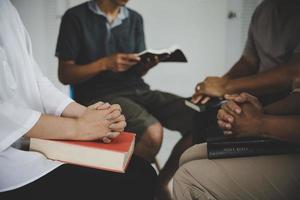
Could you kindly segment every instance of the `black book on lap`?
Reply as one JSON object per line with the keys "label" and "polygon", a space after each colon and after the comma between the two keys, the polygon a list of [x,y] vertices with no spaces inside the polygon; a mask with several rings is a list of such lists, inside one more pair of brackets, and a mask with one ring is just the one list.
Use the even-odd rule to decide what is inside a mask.
{"label": "black book on lap", "polygon": [[199,125],[198,129],[204,131],[205,135],[204,134],[205,139],[201,138],[201,134],[195,135],[193,139],[195,144],[207,141],[208,159],[227,158],[244,157],[264,155],[272,155],[294,153],[300,153],[300,144],[291,143],[268,138],[257,137],[245,138],[239,138],[224,136],[223,131],[218,127],[216,115],[221,105],[225,102],[220,99],[213,97],[207,104],[201,105],[192,104],[188,98],[185,104],[189,107],[195,110],[199,113],[196,120]]}
{"label": "black book on lap", "polygon": [[291,153],[300,153],[300,145],[298,144],[287,142],[266,138],[255,137],[249,138],[233,138],[222,136],[218,137],[208,137],[207,140],[208,159],[224,158],[245,157],[253,156],[266,155],[286,154]]}

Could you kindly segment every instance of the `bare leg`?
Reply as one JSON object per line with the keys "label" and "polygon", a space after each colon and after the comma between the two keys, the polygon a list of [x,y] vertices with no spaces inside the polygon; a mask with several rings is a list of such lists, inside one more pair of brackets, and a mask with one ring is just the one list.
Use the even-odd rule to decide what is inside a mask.
{"label": "bare leg", "polygon": [[170,200],[171,196],[170,192],[168,188],[168,184],[174,175],[177,170],[179,166],[179,161],[180,157],[185,150],[192,146],[192,135],[186,135],[180,140],[178,142],[173,149],[173,150],[170,156],[162,170],[160,172],[158,179],[159,182],[156,196],[156,200]]}
{"label": "bare leg", "polygon": [[136,145],[134,153],[139,156],[145,159],[151,163],[153,162],[155,157],[159,151],[161,147],[163,136],[163,127],[159,124],[161,123],[155,123],[147,128],[146,132],[145,132],[140,140]]}

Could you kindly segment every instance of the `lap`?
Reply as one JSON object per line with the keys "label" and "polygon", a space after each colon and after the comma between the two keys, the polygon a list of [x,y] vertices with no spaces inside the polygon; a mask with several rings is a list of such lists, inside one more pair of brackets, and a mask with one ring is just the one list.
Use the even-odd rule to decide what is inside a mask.
{"label": "lap", "polygon": [[175,177],[175,189],[185,187],[186,191],[192,191],[193,195],[207,196],[212,195],[217,199],[295,199],[300,198],[299,188],[300,186],[300,157],[299,153],[294,155],[285,155],[263,156],[241,158],[229,159],[217,159],[213,160],[203,159],[191,161],[183,165],[178,171]]}
{"label": "lap", "polygon": [[198,144],[191,147],[184,152],[181,157],[180,160],[179,166],[185,165],[184,164],[194,160],[205,159],[207,158],[207,144],[205,143],[201,143],[203,144]]}
{"label": "lap", "polygon": [[0,199],[14,199],[14,197],[21,197],[24,199],[31,198],[36,199],[37,196],[42,195],[41,198],[46,197],[50,197],[58,199],[65,197],[69,199],[82,197],[84,199],[119,199],[123,198],[134,199],[138,199],[145,198],[150,200],[153,197],[154,189],[156,182],[156,173],[149,163],[139,158],[134,156],[131,161],[126,173],[122,174],[110,172],[66,164],[59,167],[43,177],[23,187],[0,195],[4,195]]}
{"label": "lap", "polygon": [[133,91],[122,92],[101,98],[101,100],[110,102],[111,103],[117,103],[121,105],[124,113],[128,121],[128,129],[139,134],[149,126],[154,123],[159,122],[165,127],[169,129],[178,131],[183,134],[187,134],[195,131],[196,127],[194,121],[195,116],[196,112],[184,105],[184,98],[178,96],[170,93],[154,90],[131,90]]}
{"label": "lap", "polygon": [[137,140],[139,140],[142,136],[149,126],[158,122],[158,120],[152,115],[142,106],[133,100],[132,98],[124,96],[107,96],[109,97],[104,97],[102,100],[110,102],[112,104],[118,104],[121,106],[123,114],[125,115],[127,124],[126,131],[133,132],[137,134]]}

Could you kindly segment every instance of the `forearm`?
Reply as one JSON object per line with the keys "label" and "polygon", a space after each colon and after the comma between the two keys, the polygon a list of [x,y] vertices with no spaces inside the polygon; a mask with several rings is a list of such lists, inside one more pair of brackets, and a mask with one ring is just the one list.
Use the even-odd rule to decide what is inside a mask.
{"label": "forearm", "polygon": [[239,78],[256,74],[258,71],[258,64],[253,61],[251,61],[243,56],[242,56],[238,62],[222,77],[229,79],[234,79]]}
{"label": "forearm", "polygon": [[61,116],[63,117],[72,118],[79,118],[84,113],[87,108],[86,107],[79,104],[75,102],[70,103],[67,107],[66,107]]}
{"label": "forearm", "polygon": [[300,143],[300,116],[283,116],[265,115],[263,118],[261,130],[261,136],[271,138],[287,141]]}
{"label": "forearm", "polygon": [[38,121],[34,126],[25,136],[27,137],[31,137],[45,139],[54,139],[69,140],[76,139],[77,135],[77,124],[75,119],[59,117],[47,115],[42,115]]}
{"label": "forearm", "polygon": [[67,61],[59,60],[59,80],[64,84],[75,84],[89,79],[102,72],[107,70],[107,68],[106,63],[104,59],[100,59],[96,61],[85,65],[78,65],[73,61]]}
{"label": "forearm", "polygon": [[279,101],[264,107],[264,112],[265,114],[276,115],[287,115],[300,114],[300,103],[299,105],[300,99],[300,93],[292,93],[292,94],[285,98]]}
{"label": "forearm", "polygon": [[299,67],[292,65],[288,65],[286,66],[282,66],[272,70],[255,75],[247,77],[236,79],[228,80],[225,90],[230,94],[237,93],[246,92],[250,93],[254,95],[260,95],[269,94],[290,89],[293,81],[296,76],[299,76]]}

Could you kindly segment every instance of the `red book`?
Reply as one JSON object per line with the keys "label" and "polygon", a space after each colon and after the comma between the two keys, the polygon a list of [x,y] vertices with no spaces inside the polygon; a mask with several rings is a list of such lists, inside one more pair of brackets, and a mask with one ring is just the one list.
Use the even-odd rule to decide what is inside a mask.
{"label": "red book", "polygon": [[118,172],[123,173],[125,172],[131,157],[134,149],[135,139],[135,134],[123,132],[117,138],[113,139],[111,143],[107,144],[103,143],[100,141],[77,141],[55,140],[49,140],[33,138],[30,139],[30,150],[39,152],[45,155],[49,159],[56,160],[68,163],[94,168],[110,171]]}

